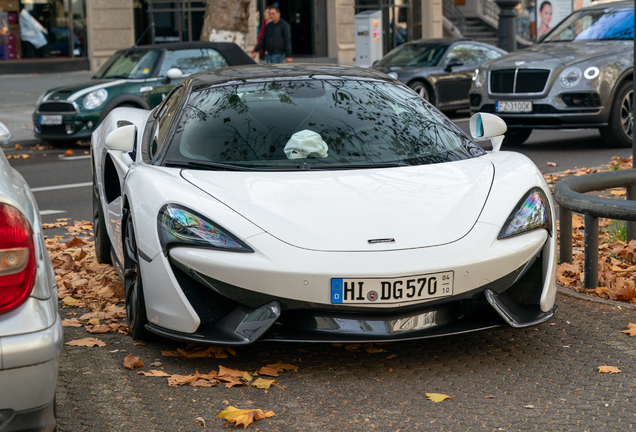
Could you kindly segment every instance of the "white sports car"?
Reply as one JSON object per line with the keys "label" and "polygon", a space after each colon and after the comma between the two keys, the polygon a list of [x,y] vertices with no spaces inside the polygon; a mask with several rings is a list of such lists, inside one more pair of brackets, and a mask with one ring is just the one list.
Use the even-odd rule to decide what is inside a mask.
{"label": "white sports car", "polygon": [[258,340],[371,342],[413,339],[472,331],[502,325],[524,327],[548,320],[555,312],[556,231],[551,194],[538,168],[522,154],[498,151],[506,125],[494,115],[476,114],[470,121],[474,137],[490,138],[496,151],[485,152],[442,114],[407,87],[377,71],[350,67],[307,65],[254,65],[219,69],[192,75],[177,87],[152,111],[128,108],[114,109],[92,136],[95,238],[98,260],[114,263],[124,281],[129,325],[133,338],[143,337],[148,331],[180,341],[222,344],[247,344]]}

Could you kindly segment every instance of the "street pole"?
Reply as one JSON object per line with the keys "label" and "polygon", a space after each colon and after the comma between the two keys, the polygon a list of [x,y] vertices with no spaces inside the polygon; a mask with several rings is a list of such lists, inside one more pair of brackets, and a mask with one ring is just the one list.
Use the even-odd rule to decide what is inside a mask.
{"label": "street pole", "polygon": [[516,36],[515,21],[516,15],[514,8],[518,6],[521,0],[495,0],[495,2],[500,8],[498,34],[498,47],[512,53],[516,48]]}

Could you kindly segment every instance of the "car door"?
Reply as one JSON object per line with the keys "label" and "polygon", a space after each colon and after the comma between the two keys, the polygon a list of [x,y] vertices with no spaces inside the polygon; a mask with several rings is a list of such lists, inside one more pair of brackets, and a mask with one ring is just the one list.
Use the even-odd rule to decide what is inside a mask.
{"label": "car door", "polygon": [[[469,101],[469,91],[472,81],[472,76],[474,71],[484,59],[484,46],[469,42],[460,42],[453,45],[449,50],[446,56],[441,63],[443,70],[437,81],[437,98],[439,106],[462,105],[468,105]],[[454,67],[453,63],[458,63]]]}
{"label": "car door", "polygon": [[166,50],[162,58],[157,79],[153,86],[153,89],[144,94],[144,98],[152,109],[160,104],[170,91],[184,79],[170,80],[167,76],[168,69],[175,68],[181,70],[183,77],[206,70],[228,66],[226,59],[217,51],[211,48],[188,48],[190,49]]}

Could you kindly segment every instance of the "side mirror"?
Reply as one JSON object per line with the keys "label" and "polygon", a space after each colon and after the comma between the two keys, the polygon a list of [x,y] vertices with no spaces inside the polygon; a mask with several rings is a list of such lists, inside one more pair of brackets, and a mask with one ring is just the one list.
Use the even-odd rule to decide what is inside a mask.
{"label": "side mirror", "polygon": [[477,113],[471,117],[469,124],[471,135],[474,139],[490,139],[493,147],[493,151],[499,151],[506,131],[507,131],[507,125],[501,118],[495,115],[486,113]]}
{"label": "side mirror", "polygon": [[9,130],[4,124],[0,122],[0,147],[2,147],[6,145],[9,141],[11,136],[11,134]]}
{"label": "side mirror", "polygon": [[447,72],[451,72],[453,67],[459,66],[463,66],[464,63],[460,60],[458,59],[451,59],[447,64],[445,70]]}
{"label": "side mirror", "polygon": [[107,135],[105,141],[106,147],[110,150],[125,152],[130,152],[134,150],[134,148],[136,137],[136,127],[133,125],[127,125],[114,130]]}
{"label": "side mirror", "polygon": [[167,75],[164,81],[168,83],[172,80],[176,80],[182,78],[183,74],[181,70],[177,68],[172,68],[167,71]]}

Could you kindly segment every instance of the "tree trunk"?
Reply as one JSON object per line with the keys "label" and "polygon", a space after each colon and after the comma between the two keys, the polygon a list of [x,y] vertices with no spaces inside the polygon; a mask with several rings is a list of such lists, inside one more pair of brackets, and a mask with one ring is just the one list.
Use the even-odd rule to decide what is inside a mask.
{"label": "tree trunk", "polygon": [[201,36],[201,41],[222,42],[234,42],[245,50],[245,41],[248,30],[249,10],[250,0],[207,0],[206,8]]}

